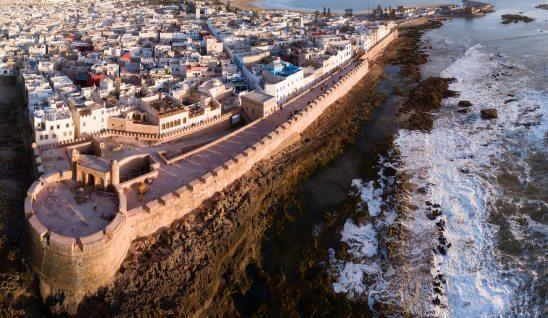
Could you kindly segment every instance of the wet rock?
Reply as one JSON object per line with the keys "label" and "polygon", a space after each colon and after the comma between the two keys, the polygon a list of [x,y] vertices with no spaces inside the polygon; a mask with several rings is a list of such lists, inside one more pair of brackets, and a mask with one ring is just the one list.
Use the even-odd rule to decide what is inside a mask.
{"label": "wet rock", "polygon": [[469,112],[469,110],[467,109],[460,109],[456,112],[463,114],[465,114]]}
{"label": "wet rock", "polygon": [[471,102],[466,100],[462,100],[458,102],[458,106],[463,107],[469,107],[473,106]]}
{"label": "wet rock", "polygon": [[[420,68],[415,64],[407,64],[402,66],[400,70],[400,74],[405,77],[409,78],[414,81],[417,82],[421,80],[421,75]],[[421,62],[421,58],[419,56],[419,63]],[[423,64],[425,63],[420,63]]]}
{"label": "wet rock", "polygon": [[437,295],[436,297],[433,301],[433,304],[439,306],[441,303],[441,301]]}
{"label": "wet rock", "polygon": [[370,218],[367,209],[363,210],[361,209],[357,211],[356,211],[351,217],[353,223],[359,226],[364,226]]}
{"label": "wet rock", "polygon": [[438,274],[435,278],[441,282],[441,283],[446,284],[446,281],[443,274],[439,273],[441,274]]}
{"label": "wet rock", "polygon": [[502,20],[502,24],[508,24],[513,23],[524,22],[526,23],[534,21],[534,19],[523,15],[517,14],[506,14],[501,16]]}
{"label": "wet rock", "polygon": [[383,175],[387,177],[392,177],[396,175],[397,171],[397,170],[391,167],[385,167],[383,171]]}
{"label": "wet rock", "polygon": [[444,246],[438,245],[437,249],[440,254],[442,255],[446,255],[447,252]]}
{"label": "wet rock", "polygon": [[442,234],[438,239],[439,243],[443,245],[446,245],[447,244],[447,240]]}
{"label": "wet rock", "polygon": [[495,119],[498,118],[498,113],[497,109],[493,108],[487,108],[489,109],[485,109],[481,110],[481,118],[485,120]]}
{"label": "wet rock", "polygon": [[470,170],[466,168],[463,168],[459,169],[460,172],[464,174],[466,174],[470,173]]}
{"label": "wet rock", "polygon": [[427,215],[430,221],[431,219],[432,221],[436,219],[437,217],[442,215],[441,211],[437,209],[434,210],[430,213]]}
{"label": "wet rock", "polygon": [[400,111],[404,113],[412,113],[408,121],[409,129],[413,130],[430,131],[433,126],[433,116],[431,112],[440,108],[444,98],[456,96],[457,93],[449,89],[449,84],[455,80],[451,78],[430,77],[419,83],[416,88],[410,91],[408,97]]}
{"label": "wet rock", "polygon": [[345,243],[340,241],[336,254],[337,259],[344,261],[349,261],[351,257],[350,254],[351,253],[348,253],[349,246]]}

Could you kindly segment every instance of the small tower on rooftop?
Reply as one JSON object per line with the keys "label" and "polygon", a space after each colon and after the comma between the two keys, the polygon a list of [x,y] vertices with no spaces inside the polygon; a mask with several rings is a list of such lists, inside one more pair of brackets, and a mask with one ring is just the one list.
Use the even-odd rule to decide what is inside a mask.
{"label": "small tower on rooftop", "polygon": [[111,159],[110,164],[111,184],[114,186],[119,184],[120,180],[119,164],[118,164],[117,160],[112,160]]}

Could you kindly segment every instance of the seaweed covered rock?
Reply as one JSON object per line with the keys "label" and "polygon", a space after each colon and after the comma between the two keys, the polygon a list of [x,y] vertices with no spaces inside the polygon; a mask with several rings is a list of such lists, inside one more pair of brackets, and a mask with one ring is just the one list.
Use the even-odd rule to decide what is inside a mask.
{"label": "seaweed covered rock", "polygon": [[433,124],[433,117],[430,112],[441,107],[443,99],[449,97],[456,96],[457,93],[449,89],[449,84],[455,80],[452,78],[430,77],[419,83],[416,88],[410,92],[407,99],[400,110],[402,112],[411,114],[408,123],[408,128],[414,130],[431,131]]}
{"label": "seaweed covered rock", "polygon": [[472,105],[473,104],[469,101],[465,100],[461,100],[460,102],[459,100],[458,106],[463,107],[471,107]]}
{"label": "seaweed covered rock", "polygon": [[485,109],[481,110],[481,118],[485,120],[495,119],[498,118],[498,113],[497,109],[493,108],[487,108],[489,109]]}
{"label": "seaweed covered rock", "polygon": [[501,16],[502,20],[502,24],[508,24],[513,23],[524,22],[526,23],[534,21],[534,19],[529,17],[517,14],[506,14]]}

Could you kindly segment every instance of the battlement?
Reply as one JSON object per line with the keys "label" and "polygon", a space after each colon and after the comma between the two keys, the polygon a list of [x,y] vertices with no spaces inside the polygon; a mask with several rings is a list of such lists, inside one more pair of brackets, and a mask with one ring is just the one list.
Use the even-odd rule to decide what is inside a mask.
{"label": "battlement", "polygon": [[109,272],[114,273],[113,265],[117,268],[126,255],[120,255],[120,251],[126,251],[131,241],[126,224],[126,217],[123,212],[119,211],[106,227],[94,233],[79,237],[72,237],[55,232],[40,221],[33,208],[33,202],[44,188],[50,185],[72,179],[73,175],[72,171],[46,173],[32,184],[28,191],[25,201],[25,216],[27,220],[26,230],[22,241],[30,264],[34,271],[38,273],[50,288],[62,290],[86,290],[90,287],[95,288],[103,283]]}

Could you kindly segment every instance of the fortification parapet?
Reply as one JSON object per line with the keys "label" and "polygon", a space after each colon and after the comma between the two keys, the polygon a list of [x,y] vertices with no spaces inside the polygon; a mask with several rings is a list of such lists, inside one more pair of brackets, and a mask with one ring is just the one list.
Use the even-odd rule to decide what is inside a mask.
{"label": "fortification parapet", "polygon": [[44,175],[29,188],[25,201],[26,229],[23,236],[22,244],[29,263],[33,270],[40,276],[42,285],[47,286],[46,290],[55,291],[69,290],[83,293],[103,285],[116,271],[123,260],[132,238],[126,225],[126,217],[121,213],[117,213],[109,224],[103,229],[92,234],[81,237],[73,237],[57,233],[47,228],[34,213],[33,202],[44,188],[51,184],[72,179],[72,171],[68,170],[60,172],[52,172]]}

